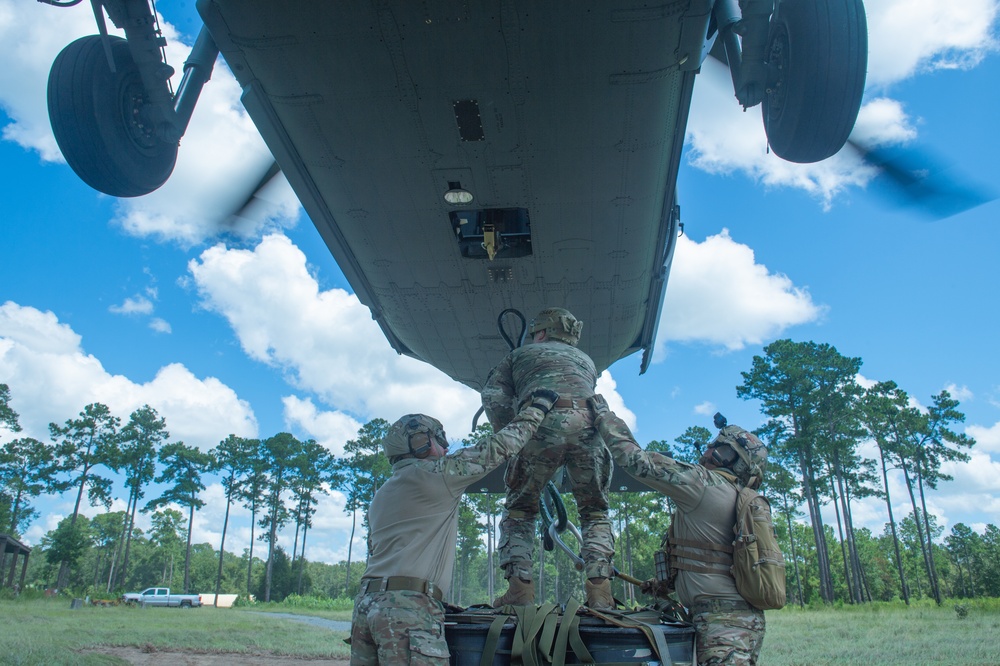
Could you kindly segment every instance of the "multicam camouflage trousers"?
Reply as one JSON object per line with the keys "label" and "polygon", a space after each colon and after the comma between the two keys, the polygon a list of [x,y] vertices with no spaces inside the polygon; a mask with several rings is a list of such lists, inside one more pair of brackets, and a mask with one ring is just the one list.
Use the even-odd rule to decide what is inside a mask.
{"label": "multicam camouflage trousers", "polygon": [[364,594],[356,599],[352,621],[351,644],[351,666],[392,666],[409,664],[417,666],[448,666],[449,652],[444,633],[444,609],[441,603],[423,593],[408,591],[387,591]]}
{"label": "multicam camouflage trousers", "polygon": [[765,634],[765,620],[763,611],[753,609],[747,610],[695,612],[691,618],[696,631],[697,653],[697,662],[699,666],[756,666]]}
{"label": "multicam camouflage trousers", "polygon": [[611,559],[614,553],[614,538],[608,514],[608,494],[613,464],[610,453],[593,427],[589,411],[573,410],[554,410],[538,429],[534,438],[509,463],[505,478],[507,489],[505,513],[500,526],[499,561],[506,578],[517,576],[526,580],[531,580],[535,541],[535,523],[542,491],[559,466],[565,465],[571,482],[581,521],[582,545],[581,553],[587,578],[612,577]]}

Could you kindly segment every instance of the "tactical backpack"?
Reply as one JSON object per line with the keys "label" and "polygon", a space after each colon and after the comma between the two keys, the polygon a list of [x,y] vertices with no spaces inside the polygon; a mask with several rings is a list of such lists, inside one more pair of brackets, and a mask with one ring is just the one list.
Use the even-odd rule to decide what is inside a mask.
{"label": "tactical backpack", "polygon": [[782,608],[786,603],[785,576],[785,561],[776,540],[769,501],[754,490],[745,487],[740,489],[737,501],[737,521],[734,527],[733,558],[732,570],[738,591],[747,602],[761,610],[774,610]]}
{"label": "tactical backpack", "polygon": [[[725,573],[718,565],[730,565],[729,574],[734,577],[737,590],[748,603],[761,610],[774,610],[782,608],[786,603],[784,557],[776,541],[769,501],[750,487],[737,487],[736,522],[733,528],[734,540],[730,545],[679,539],[674,536],[674,520],[663,540],[657,563],[657,577],[666,584],[668,591],[673,591],[677,573],[680,569],[700,573]],[[677,557],[704,562],[708,567],[679,561]],[[714,554],[701,554],[691,549],[711,550]]]}

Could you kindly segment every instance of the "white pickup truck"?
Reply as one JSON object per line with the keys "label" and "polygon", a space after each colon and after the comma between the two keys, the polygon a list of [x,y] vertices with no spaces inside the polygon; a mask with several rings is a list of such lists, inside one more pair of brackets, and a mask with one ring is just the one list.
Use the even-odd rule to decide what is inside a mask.
{"label": "white pickup truck", "polygon": [[171,594],[169,588],[153,587],[138,593],[124,593],[121,601],[126,604],[149,606],[170,606],[187,608],[192,607],[198,607],[202,605],[200,595],[194,594]]}

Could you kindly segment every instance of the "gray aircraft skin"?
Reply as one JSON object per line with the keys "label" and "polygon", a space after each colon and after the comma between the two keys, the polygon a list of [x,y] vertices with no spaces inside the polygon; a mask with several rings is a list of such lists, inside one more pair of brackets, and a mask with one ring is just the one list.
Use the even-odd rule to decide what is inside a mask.
{"label": "gray aircraft skin", "polygon": [[[204,25],[188,58],[176,95],[164,81],[172,70],[161,58],[165,41],[148,0],[94,0],[99,35],[80,38],[61,51],[49,73],[48,102],[53,131],[68,164],[91,186],[113,196],[142,196],[166,181],[200,92],[220,51],[242,87],[243,104],[353,289],[396,351],[424,361],[473,389],[481,389],[489,373],[518,337],[517,323],[502,336],[496,324],[499,314],[513,308],[529,318],[544,307],[566,307],[585,323],[580,343],[600,371],[642,349],[641,373],[650,362],[681,217],[675,190],[695,78],[708,52],[730,64],[736,101],[747,108],[760,104],[770,149],[780,157],[799,162],[823,160],[844,146],[860,107],[866,69],[867,35],[862,0],[665,0],[660,4],[599,0],[575,4],[518,0],[395,0],[351,1],[197,0]],[[127,39],[108,35],[104,12]],[[74,6],[82,0],[39,0],[60,7]]]}
{"label": "gray aircraft skin", "polygon": [[[268,0],[219,0],[197,4],[207,26],[243,89],[244,105],[361,302],[368,306],[395,350],[425,361],[477,391],[509,348],[497,331],[497,315],[513,307],[529,318],[546,306],[566,307],[585,323],[579,346],[592,357],[599,371],[637,350],[651,352],[677,231],[674,191],[695,72],[678,66],[681,59],[698,64],[702,54],[677,53],[682,14],[667,9],[627,8],[619,2],[562,3],[346,2],[275,3]],[[493,221],[501,246],[491,260],[483,246],[483,226]],[[450,205],[443,195],[457,184],[474,197],[471,203]]]}

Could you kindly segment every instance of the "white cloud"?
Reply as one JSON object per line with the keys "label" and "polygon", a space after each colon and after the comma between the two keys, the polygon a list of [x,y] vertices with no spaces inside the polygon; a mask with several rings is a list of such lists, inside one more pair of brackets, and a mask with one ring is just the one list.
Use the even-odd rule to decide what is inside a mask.
{"label": "white cloud", "polygon": [[[220,245],[206,250],[188,266],[203,306],[226,318],[249,357],[284,370],[288,382],[296,388],[314,393],[333,413],[320,413],[311,401],[285,398],[286,419],[336,447],[336,438],[356,434],[355,417],[365,420],[379,416],[391,422],[405,413],[425,413],[440,419],[453,439],[461,439],[470,431],[472,418],[480,406],[480,395],[428,365],[393,351],[365,306],[354,295],[340,289],[321,291],[315,278],[309,273],[304,254],[283,235],[267,235],[254,250],[228,249]],[[634,415],[623,406],[608,372],[598,390],[607,389],[608,402],[634,423]]]}
{"label": "white cloud", "polygon": [[766,266],[756,263],[752,249],[732,240],[727,229],[718,234],[698,243],[685,236],[679,237],[663,308],[671,317],[662,317],[656,344],[656,360],[662,360],[667,342],[698,342],[721,346],[730,351],[762,343],[780,334],[788,327],[818,320],[825,309],[815,304],[806,289],[795,286],[787,276],[770,273]]}
{"label": "white cloud", "polygon": [[983,451],[1000,454],[1000,421],[991,426],[973,425],[969,425],[966,429],[965,433],[976,441],[975,449],[979,451]]}
{"label": "white cloud", "polygon": [[172,333],[172,328],[170,324],[162,318],[155,317],[150,320],[149,325],[151,329],[159,333],[168,334]]}
{"label": "white cloud", "polygon": [[617,384],[609,371],[605,370],[598,378],[596,388],[596,393],[601,394],[608,403],[609,408],[626,423],[633,432],[637,431],[636,415],[625,406],[623,398],[617,391]]}
{"label": "white cloud", "polygon": [[440,419],[452,433],[467,433],[479,404],[478,394],[422,362],[395,354],[367,310],[354,295],[340,289],[322,290],[307,269],[305,255],[284,236],[268,235],[254,250],[234,250],[219,246],[208,249],[188,265],[204,307],[227,318],[246,353],[254,359],[282,369],[291,385],[314,393],[330,407],[366,418],[378,416],[391,422],[404,413],[426,412]]}
{"label": "white cloud", "polygon": [[974,66],[989,52],[998,49],[993,29],[1000,9],[998,0],[964,0],[960,3],[946,0],[866,0],[869,31],[869,86],[888,85],[928,70],[966,68]]}
{"label": "white cloud", "polygon": [[124,376],[109,374],[97,358],[84,352],[80,336],[51,313],[8,302],[0,306],[0,376],[11,388],[13,406],[19,414],[25,435],[47,440],[49,422],[60,423],[75,416],[89,403],[102,402],[125,421],[131,412],[145,404],[152,405],[165,419],[172,438],[205,448],[212,447],[231,433],[253,436],[258,428],[250,405],[237,397],[234,391],[214,377],[199,379],[181,364],[171,364],[160,369],[151,381],[137,384]]}
{"label": "white cloud", "polygon": [[[250,237],[270,224],[293,224],[299,210],[298,203],[284,179],[280,177],[265,197],[274,204],[233,226],[225,222],[226,214],[234,209],[271,162],[270,154],[240,103],[240,87],[221,60],[217,64],[210,82],[205,86],[181,146],[173,175],[161,189],[145,197],[118,200],[116,219],[129,233],[192,246],[223,231]],[[63,10],[42,4],[0,0],[0,60],[6,64],[0,72],[0,105],[11,120],[2,130],[3,138],[37,152],[44,162],[63,162],[48,122],[46,91],[49,68],[62,48],[79,37],[97,32],[92,12],[85,5]],[[160,24],[167,39],[167,60],[177,70],[172,82],[176,91],[190,47],[181,41],[175,28],[161,17]],[[119,34],[109,23],[112,34]]]}
{"label": "white cloud", "polygon": [[967,402],[973,399],[974,395],[972,391],[965,385],[959,386],[953,383],[950,383],[943,388],[950,394],[952,398],[957,400],[960,402]]}
{"label": "white cloud", "polygon": [[116,314],[133,315],[147,315],[152,313],[154,309],[153,302],[144,296],[138,295],[136,297],[127,297],[121,305],[113,305],[109,307],[109,311]]}
{"label": "white cloud", "polygon": [[336,411],[323,412],[316,408],[312,399],[304,399],[293,396],[283,397],[285,419],[290,428],[303,431],[335,455],[340,456],[344,454],[344,444],[349,440],[354,439],[363,424],[347,414]]}
{"label": "white cloud", "polygon": [[695,406],[693,411],[696,414],[707,416],[711,416],[718,412],[716,405],[710,401],[705,401]]}

